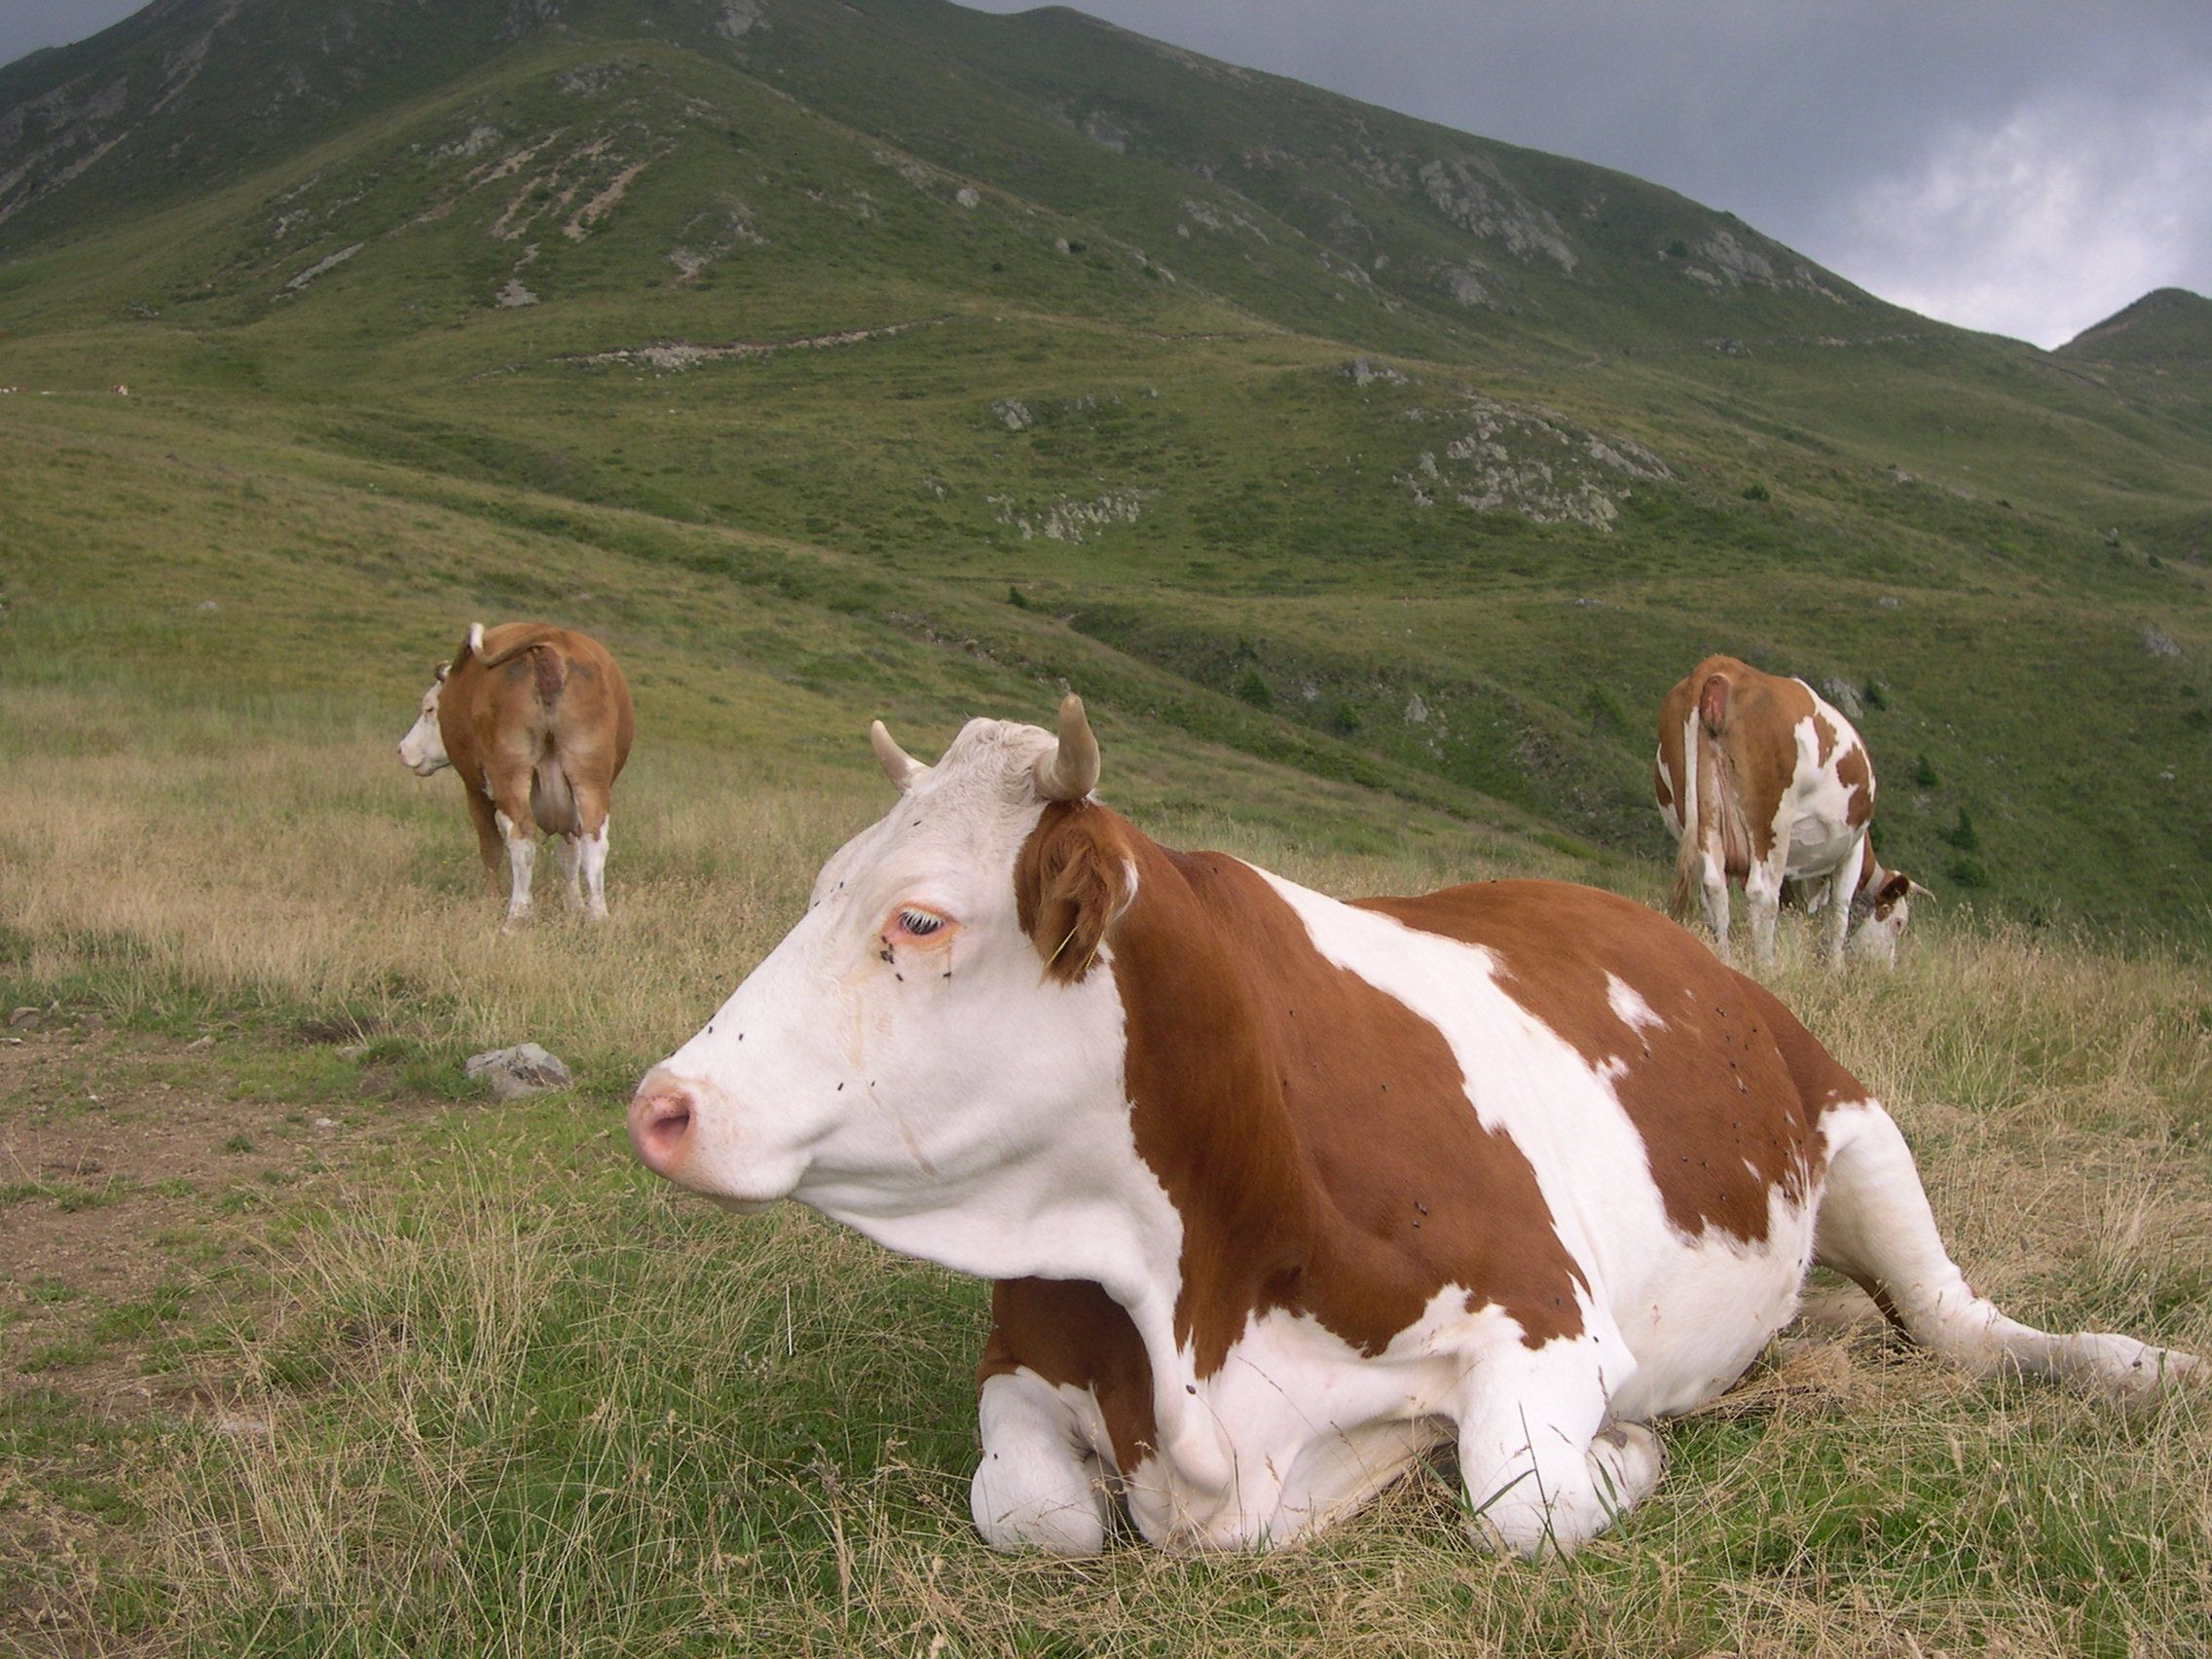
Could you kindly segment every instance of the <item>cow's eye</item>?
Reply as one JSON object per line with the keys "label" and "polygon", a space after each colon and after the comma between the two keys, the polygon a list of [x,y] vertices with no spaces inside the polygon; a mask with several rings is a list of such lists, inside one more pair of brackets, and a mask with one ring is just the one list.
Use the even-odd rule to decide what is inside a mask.
{"label": "cow's eye", "polygon": [[901,932],[912,937],[923,938],[939,933],[946,924],[945,918],[932,911],[904,905],[897,911],[897,920]]}

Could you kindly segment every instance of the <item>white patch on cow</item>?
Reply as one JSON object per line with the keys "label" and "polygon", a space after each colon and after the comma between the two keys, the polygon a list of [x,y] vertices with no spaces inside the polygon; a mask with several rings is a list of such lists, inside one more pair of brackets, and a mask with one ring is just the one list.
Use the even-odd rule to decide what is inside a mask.
{"label": "white patch on cow", "polygon": [[532,887],[536,849],[531,827],[517,825],[504,811],[495,812],[495,824],[505,844],[510,866],[510,895],[504,920],[511,925],[528,919],[532,912]]}
{"label": "white patch on cow", "polygon": [[1664,1029],[1665,1022],[1639,993],[1616,976],[1608,972],[1606,977],[1608,1006],[1617,1017],[1634,1032]]}
{"label": "white patch on cow", "polygon": [[597,830],[581,838],[581,870],[586,918],[592,922],[605,922],[608,913],[605,894],[605,870],[608,854],[610,819],[604,817]]}
{"label": "white patch on cow", "polygon": [[439,722],[439,704],[443,679],[434,681],[422,699],[417,719],[400,741],[397,750],[400,761],[419,777],[429,777],[450,764]]}
{"label": "white patch on cow", "polygon": [[1688,1238],[1669,1222],[1643,1139],[1617,1098],[1612,1066],[1602,1072],[1496,984],[1494,958],[1486,950],[1408,927],[1388,915],[1341,903],[1261,871],[1300,915],[1320,954],[1403,1003],[1443,1034],[1470,1084],[1470,1106],[1486,1128],[1507,1135],[1530,1163],[1562,1242],[1584,1273],[1597,1310],[1626,1347],[1605,1369],[1612,1416],[1632,1420],[1687,1410],[1713,1397],[1734,1378],[1792,1309],[1811,1244],[1811,1216],[1775,1198],[1767,1238],[1751,1245],[1718,1232]]}

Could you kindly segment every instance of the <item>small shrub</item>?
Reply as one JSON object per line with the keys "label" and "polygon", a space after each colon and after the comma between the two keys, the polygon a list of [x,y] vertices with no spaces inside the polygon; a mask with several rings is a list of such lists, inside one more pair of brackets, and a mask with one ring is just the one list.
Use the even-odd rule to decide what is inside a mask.
{"label": "small shrub", "polygon": [[1917,757],[1913,775],[1913,782],[1921,788],[1930,789],[1939,787],[1940,780],[1929,757],[1923,752]]}
{"label": "small shrub", "polygon": [[1254,707],[1265,710],[1272,707],[1272,694],[1256,664],[1247,664],[1234,685],[1234,694],[1241,700]]}
{"label": "small shrub", "polygon": [[1869,678],[1865,682],[1862,691],[1862,700],[1867,709],[1884,710],[1890,705],[1886,690],[1879,681]]}
{"label": "small shrub", "polygon": [[1349,737],[1360,731],[1362,724],[1358,712],[1349,703],[1339,703],[1332,712],[1329,722],[1330,731],[1341,737]]}
{"label": "small shrub", "polygon": [[1670,240],[1667,243],[1665,250],[1668,256],[1679,259],[1686,259],[1689,255],[1689,249],[1685,240],[1677,237]]}
{"label": "small shrub", "polygon": [[1017,587],[1010,584],[1007,596],[1007,602],[1014,608],[1025,609],[1029,608],[1025,598]]}
{"label": "small shrub", "polygon": [[1962,804],[1959,809],[1956,822],[1953,827],[1941,832],[1942,839],[1961,852],[1972,852],[1979,848],[1978,833],[1966,807]]}
{"label": "small shrub", "polygon": [[1770,499],[1770,493],[1763,483],[1755,482],[1745,487],[1741,493],[1743,498],[1751,501],[1763,502]]}
{"label": "small shrub", "polygon": [[1971,856],[1963,856],[1951,861],[1946,871],[1948,878],[1953,885],[1962,889],[1986,889],[1991,883],[1990,871],[1982,860]]}

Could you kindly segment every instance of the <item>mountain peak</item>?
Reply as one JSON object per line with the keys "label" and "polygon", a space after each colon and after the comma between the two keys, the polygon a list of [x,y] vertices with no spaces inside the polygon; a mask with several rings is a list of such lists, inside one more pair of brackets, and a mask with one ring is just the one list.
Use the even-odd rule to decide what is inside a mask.
{"label": "mountain peak", "polygon": [[2110,317],[2085,330],[2058,350],[2058,353],[2108,362],[2155,367],[2212,358],[2212,299],[2179,287],[2162,287],[2148,293]]}

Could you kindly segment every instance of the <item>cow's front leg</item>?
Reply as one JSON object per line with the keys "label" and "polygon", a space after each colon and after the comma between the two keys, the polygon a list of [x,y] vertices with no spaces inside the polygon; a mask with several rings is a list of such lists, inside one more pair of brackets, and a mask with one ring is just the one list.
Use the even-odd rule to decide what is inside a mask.
{"label": "cow's front leg", "polygon": [[1570,1554],[1652,1492],[1663,1468],[1663,1455],[1657,1436],[1641,1424],[1607,1421],[1607,1396],[1595,1345],[1584,1338],[1556,1340],[1533,1351],[1522,1346],[1483,1356],[1469,1375],[1474,1396],[1462,1409],[1458,1425],[1460,1465],[1473,1517],[1470,1531],[1477,1541],[1529,1557]]}
{"label": "cow's front leg", "polygon": [[972,1484],[972,1514],[979,1534],[990,1547],[1004,1551],[1035,1549],[1061,1556],[1096,1555],[1104,1546],[1112,1503],[1102,1466],[1074,1409],[1034,1372],[1019,1369],[992,1376],[981,1384],[978,1408],[983,1452]]}

